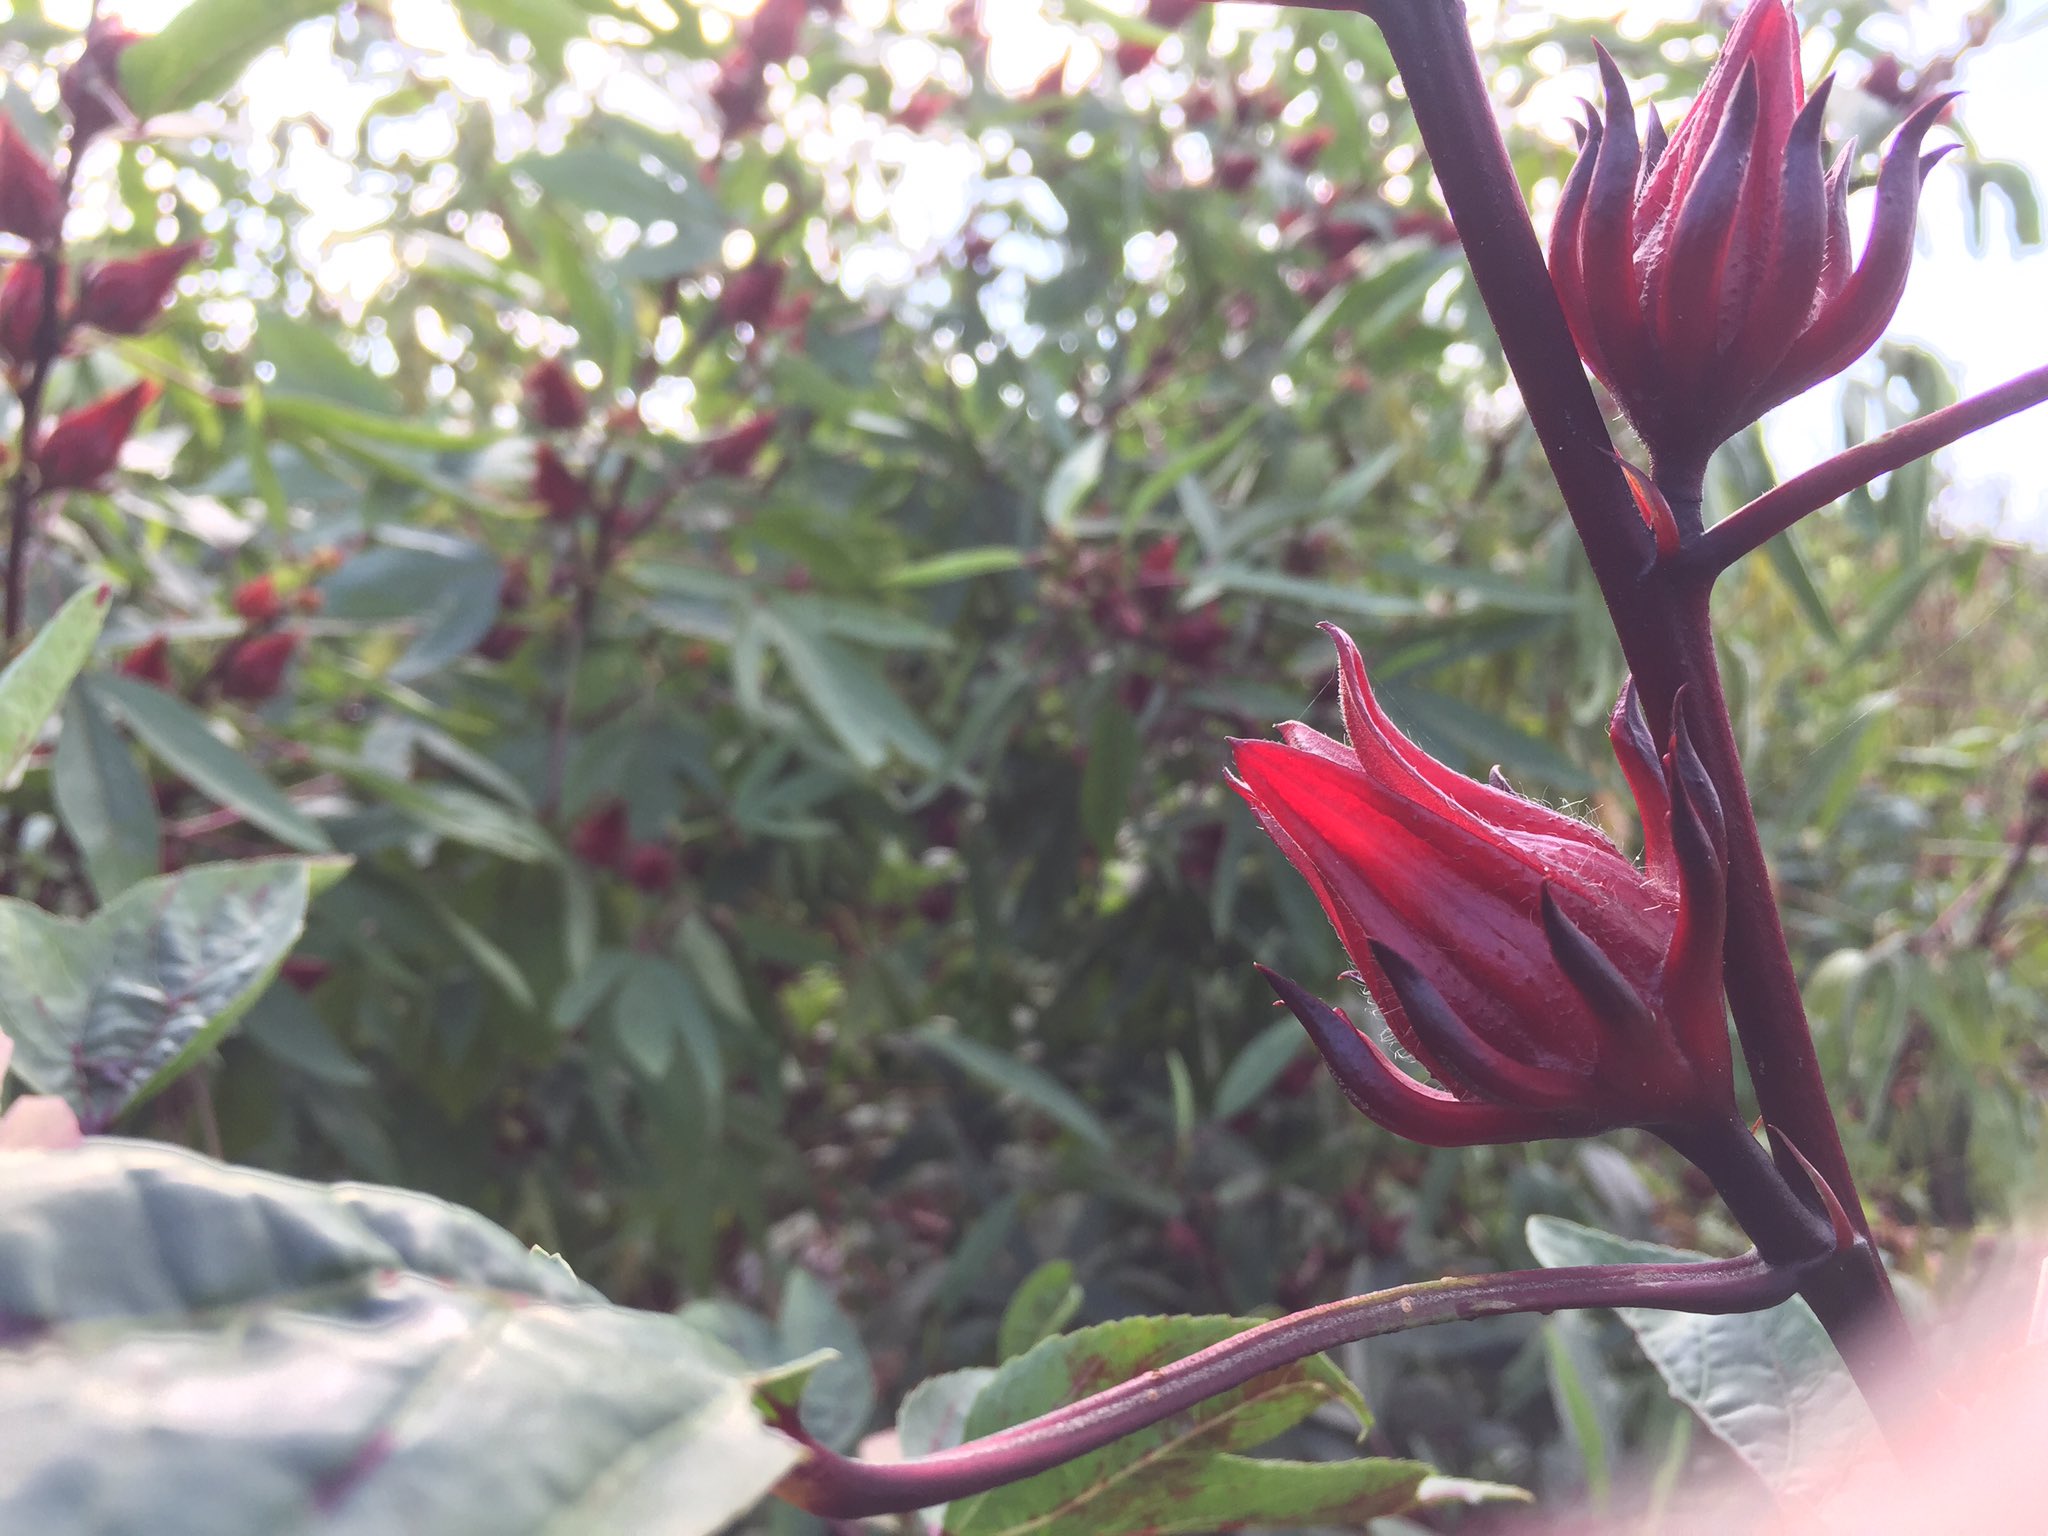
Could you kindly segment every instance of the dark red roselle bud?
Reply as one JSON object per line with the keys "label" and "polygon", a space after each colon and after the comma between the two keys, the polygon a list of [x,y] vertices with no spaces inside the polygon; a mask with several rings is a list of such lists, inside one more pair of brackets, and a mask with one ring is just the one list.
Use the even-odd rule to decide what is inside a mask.
{"label": "dark red roselle bud", "polygon": [[629,835],[628,812],[624,801],[615,797],[607,799],[587,812],[574,826],[569,837],[570,850],[581,860],[596,867],[611,868],[616,867],[626,852]]}
{"label": "dark red roselle bud", "polygon": [[295,631],[279,630],[247,638],[235,647],[221,672],[221,691],[227,698],[249,703],[259,703],[274,697],[279,690],[285,673],[299,646],[302,637]]}
{"label": "dark red roselle bud", "polygon": [[1168,31],[1175,30],[1201,8],[1202,0],[1148,0],[1145,10],[1145,19],[1154,25]]}
{"label": "dark red roselle bud", "polygon": [[110,335],[135,335],[153,323],[173,295],[179,274],[204,250],[206,241],[192,241],[151,251],[135,257],[89,264],[81,269],[76,319]]}
{"label": "dark red roselle bud", "polygon": [[532,498],[541,504],[550,520],[567,521],[576,518],[589,505],[589,489],[586,481],[571,470],[551,444],[543,443],[535,451]]}
{"label": "dark red roselle bud", "polygon": [[231,602],[236,613],[250,626],[255,627],[271,624],[281,615],[284,605],[276,586],[275,578],[268,573],[241,583],[233,592]]}
{"label": "dark red roselle bud", "polygon": [[1695,495],[1707,458],[1721,442],[1772,408],[1846,367],[1878,340],[1904,293],[1921,181],[1946,150],[1920,155],[1921,141],[1952,97],[1931,99],[1906,118],[1882,164],[1870,237],[1853,266],[1846,206],[1851,152],[1824,166],[1820,132],[1831,80],[1807,97],[1800,74],[1798,31],[1787,0],[1750,0],[1692,107],[1667,139],[1655,112],[1640,143],[1626,84],[1604,49],[1598,54],[1606,95],[1605,117],[1589,116],[1581,154],[1562,192],[1550,243],[1551,274],[1587,367],[1608,387],[1651,453],[1656,478],[1675,494]]}
{"label": "dark red roselle bud", "polygon": [[760,62],[746,48],[737,48],[723,59],[710,91],[711,100],[719,112],[724,132],[728,137],[742,135],[762,122],[767,89]]}
{"label": "dark red roselle bud", "polygon": [[1260,161],[1255,154],[1244,151],[1231,151],[1219,156],[1216,162],[1216,177],[1218,184],[1228,191],[1239,192],[1249,186],[1258,173]]}
{"label": "dark red roselle bud", "polygon": [[[33,364],[39,352],[47,288],[44,262],[34,259],[12,262],[0,284],[0,353],[13,367],[26,368]],[[60,313],[56,327],[60,337],[64,323]]]}
{"label": "dark red roselle bud", "polygon": [[37,248],[54,244],[61,234],[65,210],[61,190],[50,169],[33,150],[5,111],[0,109],[0,230],[17,235]]}
{"label": "dark red roselle bud", "polygon": [[1236,787],[1321,900],[1364,984],[1398,1040],[1444,1087],[1428,1087],[1402,1072],[1346,1017],[1287,979],[1267,977],[1305,1026],[1349,1098],[1378,1124],[1425,1145],[1456,1146],[1597,1133],[1621,1126],[1680,1127],[1734,1117],[1731,1059],[1720,980],[1725,904],[1725,837],[1719,801],[1691,740],[1682,696],[1668,756],[1661,759],[1627,688],[1613,716],[1611,736],[1643,818],[1647,867],[1638,870],[1600,831],[1494,785],[1467,780],[1431,758],[1400,732],[1373,699],[1359,654],[1346,636],[1326,625],[1338,645],[1347,746],[1297,723],[1280,726],[1281,742],[1235,742]]}
{"label": "dark red roselle bud", "polygon": [[721,323],[729,325],[746,324],[759,329],[773,314],[785,277],[785,269],[780,262],[758,260],[729,275],[719,296],[717,314]]}
{"label": "dark red roselle bud", "polygon": [[169,690],[174,683],[168,656],[168,638],[160,634],[151,637],[130,651],[120,662],[118,670],[122,675],[146,682],[158,688]]}
{"label": "dark red roselle bud", "polygon": [[915,133],[923,133],[952,103],[953,97],[942,91],[928,89],[919,92],[895,113],[895,121]]}
{"label": "dark red roselle bud", "polygon": [[501,622],[488,629],[475,646],[475,653],[489,661],[500,663],[511,660],[530,638],[530,631],[526,626]]}
{"label": "dark red roselle bud", "polygon": [[117,22],[101,20],[89,27],[84,52],[59,79],[60,98],[73,123],[73,143],[79,144],[110,127],[131,125],[135,118],[120,87],[119,57],[138,37]]}
{"label": "dark red roselle bud", "polygon": [[806,0],[763,0],[746,29],[745,44],[752,56],[763,63],[786,61],[796,53],[806,9]]}
{"label": "dark red roselle bud", "polygon": [[1119,73],[1125,76],[1134,75],[1148,66],[1153,60],[1158,50],[1158,45],[1138,39],[1125,39],[1117,44],[1114,57]]}
{"label": "dark red roselle bud", "polygon": [[727,433],[708,440],[701,445],[708,465],[717,474],[732,476],[743,475],[750,471],[761,450],[772,439],[778,424],[778,412],[771,410],[757,415]]}
{"label": "dark red roselle bud", "polygon": [[292,955],[283,962],[280,974],[287,984],[302,993],[310,993],[332,973],[332,963],[320,957]]}
{"label": "dark red roselle bud", "polygon": [[523,382],[523,404],[528,419],[541,428],[552,431],[572,431],[583,425],[588,409],[586,395],[559,359],[545,359],[534,364],[527,370]]}
{"label": "dark red roselle bud", "polygon": [[44,435],[34,455],[44,489],[76,488],[94,484],[111,471],[142,410],[159,395],[159,386],[152,381],[141,381],[129,388],[61,416]]}
{"label": "dark red roselle bud", "polygon": [[667,846],[656,843],[643,843],[632,846],[625,854],[620,869],[627,881],[644,892],[654,895],[665,894],[674,888],[680,875],[680,864],[676,853]]}
{"label": "dark red roselle bud", "polygon": [[1334,130],[1326,126],[1319,126],[1294,138],[1287,143],[1283,151],[1290,164],[1304,171],[1310,169],[1334,140]]}

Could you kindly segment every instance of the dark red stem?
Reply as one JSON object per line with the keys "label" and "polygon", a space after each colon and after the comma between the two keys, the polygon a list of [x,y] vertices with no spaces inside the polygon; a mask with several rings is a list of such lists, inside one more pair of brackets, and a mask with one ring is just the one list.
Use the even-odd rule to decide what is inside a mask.
{"label": "dark red stem", "polygon": [[1542,1313],[1590,1307],[1627,1306],[1710,1314],[1746,1312],[1777,1304],[1792,1295],[1806,1266],[1772,1264],[1753,1253],[1740,1258],[1705,1262],[1571,1267],[1426,1281],[1338,1301],[1257,1326],[1170,1365],[1000,1432],[910,1461],[878,1465],[848,1458],[814,1444],[788,1414],[779,1427],[805,1444],[808,1458],[777,1489],[782,1497],[818,1515],[847,1518],[912,1511],[1012,1483],[1075,1459],[1270,1372],[1339,1345],[1442,1322],[1513,1313]]}
{"label": "dark red stem", "polygon": [[1710,528],[1686,553],[1685,563],[1717,574],[1809,515],[1863,485],[2000,420],[2048,400],[2048,364],[1971,397],[1917,419],[1830,458],[1773,488]]}

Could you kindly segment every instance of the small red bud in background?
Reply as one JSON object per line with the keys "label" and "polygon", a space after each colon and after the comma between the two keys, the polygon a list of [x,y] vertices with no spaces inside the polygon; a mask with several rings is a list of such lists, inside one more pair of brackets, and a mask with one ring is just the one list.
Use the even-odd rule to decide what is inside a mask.
{"label": "small red bud in background", "polygon": [[168,641],[164,635],[155,635],[130,651],[122,660],[117,669],[121,674],[167,690],[173,686],[173,680],[168,657]]}
{"label": "small red bud in background", "polygon": [[1327,259],[1334,260],[1340,259],[1377,235],[1374,227],[1361,221],[1334,218],[1326,218],[1318,222],[1309,232],[1308,238]]}
{"label": "small red bud in background", "polygon": [[1411,210],[1397,215],[1393,226],[1396,237],[1421,236],[1440,246],[1452,246],[1460,243],[1460,238],[1455,227],[1446,215],[1428,210]]}
{"label": "small red bud in background", "polygon": [[1134,75],[1148,66],[1153,60],[1157,52],[1157,45],[1137,39],[1128,39],[1118,43],[1115,52],[1115,59],[1118,70],[1125,76]]}
{"label": "small red bud in background", "polygon": [[0,228],[38,246],[52,245],[61,235],[65,209],[61,191],[49,168],[24,139],[11,117],[0,111]]}
{"label": "small red bud in background", "polygon": [[1228,191],[1239,192],[1251,184],[1259,171],[1259,159],[1255,154],[1244,151],[1230,151],[1219,157],[1216,163],[1216,177],[1218,184]]}
{"label": "small red bud in background", "polygon": [[266,574],[241,583],[233,592],[231,602],[236,613],[251,627],[267,625],[275,621],[283,610],[283,603],[277,591],[274,577]]}
{"label": "small red bud in background", "polygon": [[1207,670],[1230,639],[1230,627],[1222,620],[1214,603],[1177,617],[1168,625],[1164,639],[1167,651],[1174,660],[1197,671]]}
{"label": "small red bud in background", "polygon": [[565,521],[573,519],[588,506],[589,494],[587,483],[570,470],[551,444],[542,443],[536,451],[532,495],[544,508],[550,520]]}
{"label": "small red bud in background", "polygon": [[161,393],[154,381],[142,381],[120,392],[63,415],[45,434],[34,455],[44,489],[74,488],[92,485],[113,469],[141,411]]}
{"label": "small red bud in background", "polygon": [[309,993],[317,987],[331,974],[332,966],[329,961],[317,957],[292,955],[284,961],[280,973],[285,983],[302,993]]}
{"label": "small red bud in background", "polygon": [[776,306],[761,329],[765,331],[794,332],[802,331],[806,327],[815,302],[815,295],[805,291]]}
{"label": "small red bud in background", "polygon": [[780,262],[756,260],[748,266],[729,275],[719,296],[717,314],[721,323],[729,325],[746,324],[758,328],[773,314],[785,276],[785,269]]}
{"label": "small red bud in background", "polygon": [[571,830],[569,844],[572,853],[587,864],[604,868],[615,867],[626,852],[629,832],[627,808],[623,800],[613,797],[602,802],[584,815]]}
{"label": "small red bud in background", "polygon": [[33,258],[12,263],[0,285],[0,352],[11,365],[26,368],[34,362],[37,354],[46,293],[44,264]]}
{"label": "small red bud in background", "polygon": [[515,559],[506,562],[502,570],[498,601],[501,611],[512,612],[523,608],[530,598],[530,576],[528,562],[524,559]]}
{"label": "small red bud in background", "polygon": [[248,703],[260,703],[274,696],[279,691],[285,672],[300,645],[300,637],[295,631],[279,630],[255,636],[239,644],[222,670],[221,689],[224,697]]}
{"label": "small red bud in background", "polygon": [[501,623],[492,626],[475,645],[475,653],[487,660],[500,663],[510,660],[524,646],[531,632],[523,625]]}
{"label": "small red bud in background", "polygon": [[1070,56],[1063,54],[1060,59],[1038,78],[1025,94],[1024,100],[1036,102],[1056,100],[1064,97],[1064,80]]}
{"label": "small red bud in background", "polygon": [[1148,0],[1145,11],[1145,18],[1154,25],[1166,30],[1176,30],[1200,8],[1201,0]]}
{"label": "small red bud in background", "polygon": [[587,415],[587,397],[559,359],[547,359],[535,363],[526,372],[523,383],[523,403],[526,416],[536,425],[549,431],[571,431],[581,426]]}
{"label": "small red bud in background", "polygon": [[711,98],[720,115],[725,134],[729,137],[742,135],[762,122],[762,109],[765,103],[766,87],[760,63],[749,50],[743,47],[735,50],[721,61],[719,73],[710,90]]}
{"label": "small red bud in background", "polygon": [[1167,1252],[1175,1258],[1190,1263],[1205,1263],[1208,1257],[1208,1246],[1194,1226],[1182,1217],[1175,1217],[1166,1222],[1162,1230],[1162,1239]]}
{"label": "small red bud in background", "polygon": [[115,21],[96,21],[88,30],[84,52],[59,78],[60,101],[72,119],[74,143],[79,144],[110,127],[130,125],[135,118],[120,88],[118,65],[120,56],[138,37]]}
{"label": "small red bud in background", "polygon": [[761,450],[773,436],[778,423],[778,413],[771,410],[755,416],[729,432],[708,440],[702,445],[707,463],[713,471],[721,475],[738,476],[750,471]]}
{"label": "small red bud in background", "polygon": [[1219,106],[1213,91],[1204,86],[1189,92],[1182,100],[1182,109],[1186,122],[1191,126],[1201,125],[1214,120],[1219,114]]}
{"label": "small red bud in background", "polygon": [[980,269],[992,252],[994,241],[993,237],[979,232],[970,232],[962,238],[962,251],[964,260],[970,265]]}
{"label": "small red bud in background", "polygon": [[646,843],[633,846],[625,855],[621,872],[630,883],[644,892],[654,895],[664,894],[673,889],[680,874],[680,866],[675,852],[662,844]]}
{"label": "small red bud in background", "polygon": [[130,258],[89,264],[81,269],[76,319],[110,335],[135,335],[149,328],[173,295],[179,274],[205,249],[203,240],[164,247]]}
{"label": "small red bud in background", "polygon": [[295,609],[303,614],[316,614],[324,608],[324,593],[316,587],[302,586],[293,595],[292,602]]}
{"label": "small red bud in background", "polygon": [[1285,146],[1284,153],[1289,163],[1304,171],[1312,167],[1334,140],[1334,130],[1326,126],[1315,128],[1294,138]]}
{"label": "small red bud in background", "polygon": [[894,114],[895,121],[915,133],[922,133],[951,105],[952,99],[947,93],[935,90],[924,90],[919,92]]}
{"label": "small red bud in background", "polygon": [[745,43],[748,51],[761,63],[784,62],[795,54],[805,16],[806,0],[763,0],[746,30]]}

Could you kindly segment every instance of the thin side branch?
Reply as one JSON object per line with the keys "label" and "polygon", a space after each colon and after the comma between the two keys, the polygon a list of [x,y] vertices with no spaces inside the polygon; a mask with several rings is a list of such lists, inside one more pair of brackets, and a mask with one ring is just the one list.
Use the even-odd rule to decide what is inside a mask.
{"label": "thin side branch", "polygon": [[1760,496],[1709,529],[1686,553],[1687,561],[1716,575],[1814,512],[1862,486],[2000,420],[2048,400],[2048,364],[1995,387],[1917,419],[1818,464]]}
{"label": "thin side branch", "polygon": [[875,1464],[841,1456],[814,1443],[788,1415],[778,1427],[806,1445],[807,1458],[776,1491],[788,1501],[823,1517],[852,1518],[916,1510],[1018,1481],[1087,1454],[1265,1374],[1345,1343],[1453,1320],[1607,1306],[1629,1306],[1708,1314],[1742,1313],[1775,1305],[1793,1294],[1810,1264],[1772,1265],[1753,1252],[1740,1258],[1694,1263],[1585,1266],[1444,1279],[1406,1285],[1333,1302],[1252,1328],[1186,1358],[998,1433],[906,1462]]}

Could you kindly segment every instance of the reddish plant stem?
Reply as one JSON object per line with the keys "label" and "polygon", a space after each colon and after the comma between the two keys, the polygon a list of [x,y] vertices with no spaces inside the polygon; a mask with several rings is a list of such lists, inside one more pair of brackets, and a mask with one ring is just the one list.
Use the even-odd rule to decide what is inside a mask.
{"label": "reddish plant stem", "polygon": [[[1492,98],[1467,32],[1461,0],[1359,0],[1359,8],[1380,26],[1399,70],[1432,166],[1464,245],[1473,278],[1593,569],[1656,736],[1668,737],[1676,692],[1686,687],[1705,726],[1697,744],[1723,801],[1730,841],[1729,906],[1724,968],[1730,1004],[1763,1114],[1801,1148],[1846,1206],[1863,1239],[1868,1230],[1819,1068],[1778,912],[1718,673],[1708,606],[1712,576],[1653,561],[1653,549],[1612,452],[1612,442],[1581,365],[1493,113]],[[1801,1287],[1861,1382],[1876,1383],[1875,1357],[1906,1334],[1880,1260],[1867,1241],[1817,1267]],[[1682,529],[1697,534],[1698,499],[1672,499]]]}
{"label": "reddish plant stem", "polygon": [[1837,455],[1785,481],[1717,523],[1686,551],[1686,565],[1717,574],[1811,514],[1881,475],[1889,473],[2000,420],[2048,400],[2048,364],[1903,425]]}
{"label": "reddish plant stem", "polygon": [[1745,1312],[1773,1305],[1791,1296],[1808,1265],[1773,1265],[1753,1252],[1740,1258],[1707,1262],[1568,1267],[1426,1281],[1333,1302],[1257,1326],[1170,1365],[992,1435],[909,1461],[877,1465],[840,1456],[808,1439],[791,1413],[782,1415],[778,1426],[805,1445],[808,1457],[777,1489],[782,1497],[816,1514],[844,1518],[911,1511],[1011,1483],[1075,1459],[1273,1371],[1339,1345],[1437,1323],[1513,1313],[1544,1313],[1590,1307],[1627,1306],[1710,1314]]}

